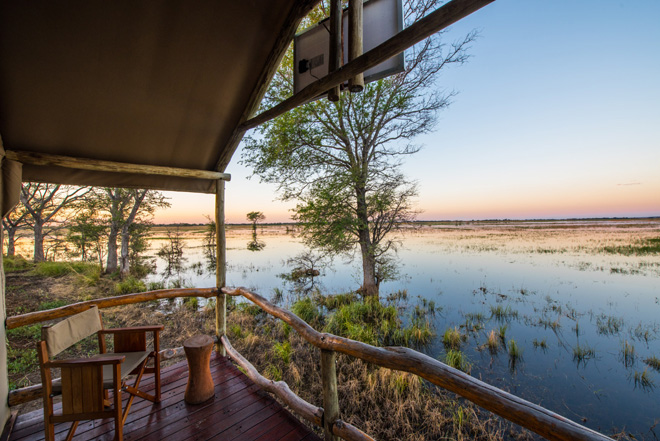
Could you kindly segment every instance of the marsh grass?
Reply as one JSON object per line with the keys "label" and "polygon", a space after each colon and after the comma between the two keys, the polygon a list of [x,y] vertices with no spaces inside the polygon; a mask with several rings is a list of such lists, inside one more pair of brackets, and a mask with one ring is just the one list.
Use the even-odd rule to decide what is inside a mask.
{"label": "marsh grass", "polygon": [[516,366],[522,359],[522,349],[518,345],[514,339],[510,339],[508,343],[509,367],[510,365],[511,370],[515,370]]}
{"label": "marsh grass", "polygon": [[597,332],[602,335],[615,335],[619,334],[624,325],[624,319],[611,316],[602,315],[597,318],[596,324],[597,326]]}
{"label": "marsh grass", "polygon": [[503,324],[499,326],[498,327],[497,332],[499,337],[503,344],[506,340],[506,334],[508,327],[508,325],[507,324]]}
{"label": "marsh grass", "polygon": [[647,357],[649,358],[644,359],[644,363],[645,363],[653,369],[657,371],[658,372],[660,372],[660,358],[653,356]]}
{"label": "marsh grass", "polygon": [[513,319],[518,317],[518,312],[512,309],[510,306],[502,307],[502,305],[492,306],[491,304],[490,308],[491,312],[491,317],[495,317],[499,322],[505,321],[509,321]]}
{"label": "marsh grass", "polygon": [[464,339],[464,337],[460,332],[458,328],[454,327],[455,328],[449,328],[444,332],[442,342],[446,350],[454,349],[452,350],[460,350],[461,343]]}
{"label": "marsh grass", "polygon": [[449,349],[445,355],[445,363],[450,366],[463,372],[470,373],[472,365],[468,361],[465,355],[462,351],[458,350]]}
{"label": "marsh grass", "polygon": [[655,388],[655,383],[646,367],[643,371],[635,371],[633,374],[633,379],[635,388],[639,387],[643,390],[650,392]]}
{"label": "marsh grass", "polygon": [[494,354],[498,353],[499,350],[501,346],[500,340],[500,336],[495,333],[495,330],[491,330],[488,335],[487,338],[485,345],[488,349],[490,353],[494,355]]}
{"label": "marsh grass", "polygon": [[578,343],[573,349],[573,359],[576,363],[579,368],[580,363],[581,364],[586,367],[586,363],[591,359],[595,358],[596,353],[594,348],[590,347],[588,344],[582,345]]}
{"label": "marsh grass", "polygon": [[660,254],[660,237],[656,238],[649,238],[640,240],[632,244],[615,246],[606,246],[601,248],[601,252],[608,254],[617,254],[625,256],[643,256]]}
{"label": "marsh grass", "polygon": [[630,344],[626,339],[621,344],[620,358],[623,364],[626,368],[634,365],[636,357],[636,353],[634,345]]}
{"label": "marsh grass", "polygon": [[534,338],[532,342],[533,347],[536,349],[536,348],[540,348],[543,350],[547,350],[547,343],[545,338],[539,341],[538,339]]}

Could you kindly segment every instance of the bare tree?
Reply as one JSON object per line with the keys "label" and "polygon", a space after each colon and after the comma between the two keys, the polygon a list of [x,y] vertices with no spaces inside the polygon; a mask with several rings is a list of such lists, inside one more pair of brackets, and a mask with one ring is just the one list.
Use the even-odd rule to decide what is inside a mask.
{"label": "bare tree", "polygon": [[34,231],[34,262],[40,262],[45,260],[44,249],[44,238],[55,231],[64,227],[65,220],[75,215],[77,210],[76,204],[90,192],[91,187],[78,187],[39,183],[24,183],[22,186],[20,199],[28,214],[25,221]]}
{"label": "bare tree", "polygon": [[[156,209],[171,206],[160,192],[145,189],[141,190],[116,188],[105,188],[100,196],[103,204],[109,215],[108,252],[106,268],[106,273],[113,273],[119,268],[121,277],[128,275],[130,268],[130,234],[132,225],[137,222],[144,222],[152,216]],[[120,259],[118,262],[117,238],[121,238]]]}
{"label": "bare tree", "polygon": [[23,205],[19,204],[10,211],[2,220],[3,227],[7,234],[7,255],[11,256],[15,255],[15,245],[16,241],[20,236],[16,236],[18,231],[23,227],[27,226],[26,217],[29,214]]}

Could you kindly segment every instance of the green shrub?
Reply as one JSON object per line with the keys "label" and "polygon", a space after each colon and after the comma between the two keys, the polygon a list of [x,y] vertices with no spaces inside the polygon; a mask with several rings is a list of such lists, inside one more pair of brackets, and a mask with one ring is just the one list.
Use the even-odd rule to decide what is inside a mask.
{"label": "green shrub", "polygon": [[342,306],[347,305],[357,300],[357,294],[353,292],[350,293],[339,294],[335,295],[323,296],[322,295],[320,304],[325,307],[329,310],[334,310]]}
{"label": "green shrub", "polygon": [[147,284],[148,290],[148,291],[152,291],[165,289],[165,284],[163,281],[159,281],[157,282],[150,282]]}
{"label": "green shrub", "polygon": [[189,308],[193,311],[197,311],[199,306],[199,301],[197,297],[185,297],[183,300],[183,304]]}
{"label": "green shrub", "polygon": [[57,308],[68,305],[67,301],[66,301],[62,299],[58,299],[60,300],[46,301],[41,303],[38,307],[39,310],[48,310]]}
{"label": "green shrub", "polygon": [[15,349],[9,346],[8,345],[7,360],[7,370],[9,374],[24,374],[35,370],[38,368],[37,355],[36,349]]}
{"label": "green shrub", "polygon": [[130,276],[115,284],[115,292],[118,294],[122,294],[139,293],[148,290],[144,282],[131,276]]}
{"label": "green shrub", "polygon": [[322,323],[323,316],[318,307],[313,303],[312,299],[308,298],[304,298],[299,300],[292,305],[291,311],[300,318],[312,326],[317,325]]}
{"label": "green shrub", "polygon": [[36,340],[40,340],[41,336],[41,332],[42,324],[32,324],[34,325],[29,325],[7,330],[6,334],[8,338],[32,339]]}
{"label": "green shrub", "polygon": [[273,350],[276,356],[282,360],[285,364],[289,364],[291,359],[291,355],[292,351],[290,343],[288,342],[277,343],[274,345]]}
{"label": "green shrub", "polygon": [[5,273],[15,272],[28,270],[34,267],[34,264],[20,256],[15,255],[13,256],[3,256],[3,265]]}
{"label": "green shrub", "polygon": [[393,305],[385,306],[376,299],[367,299],[363,302],[357,301],[340,307],[328,317],[324,331],[373,345],[394,345],[417,346],[428,344],[434,335],[431,326],[428,321],[417,318],[413,320],[410,326],[404,327],[399,317],[397,308]]}

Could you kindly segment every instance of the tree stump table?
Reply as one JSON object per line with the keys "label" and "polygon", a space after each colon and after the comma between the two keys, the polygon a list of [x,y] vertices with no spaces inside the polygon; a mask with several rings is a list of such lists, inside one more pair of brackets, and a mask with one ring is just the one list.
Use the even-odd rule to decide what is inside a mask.
{"label": "tree stump table", "polygon": [[190,404],[198,404],[206,401],[214,396],[214,385],[210,369],[210,361],[213,345],[213,339],[207,335],[197,335],[187,339],[184,343],[184,349],[188,363],[189,373],[187,385],[184,397],[185,401]]}

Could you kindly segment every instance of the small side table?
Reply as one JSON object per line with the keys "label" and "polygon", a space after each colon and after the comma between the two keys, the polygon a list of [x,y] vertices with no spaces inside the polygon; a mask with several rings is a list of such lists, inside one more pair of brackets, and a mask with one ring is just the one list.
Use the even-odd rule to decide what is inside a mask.
{"label": "small side table", "polygon": [[210,369],[210,361],[213,345],[213,339],[207,335],[197,335],[187,339],[184,343],[184,349],[188,363],[189,373],[187,385],[184,397],[185,401],[190,404],[198,404],[206,401],[214,396],[214,385]]}

